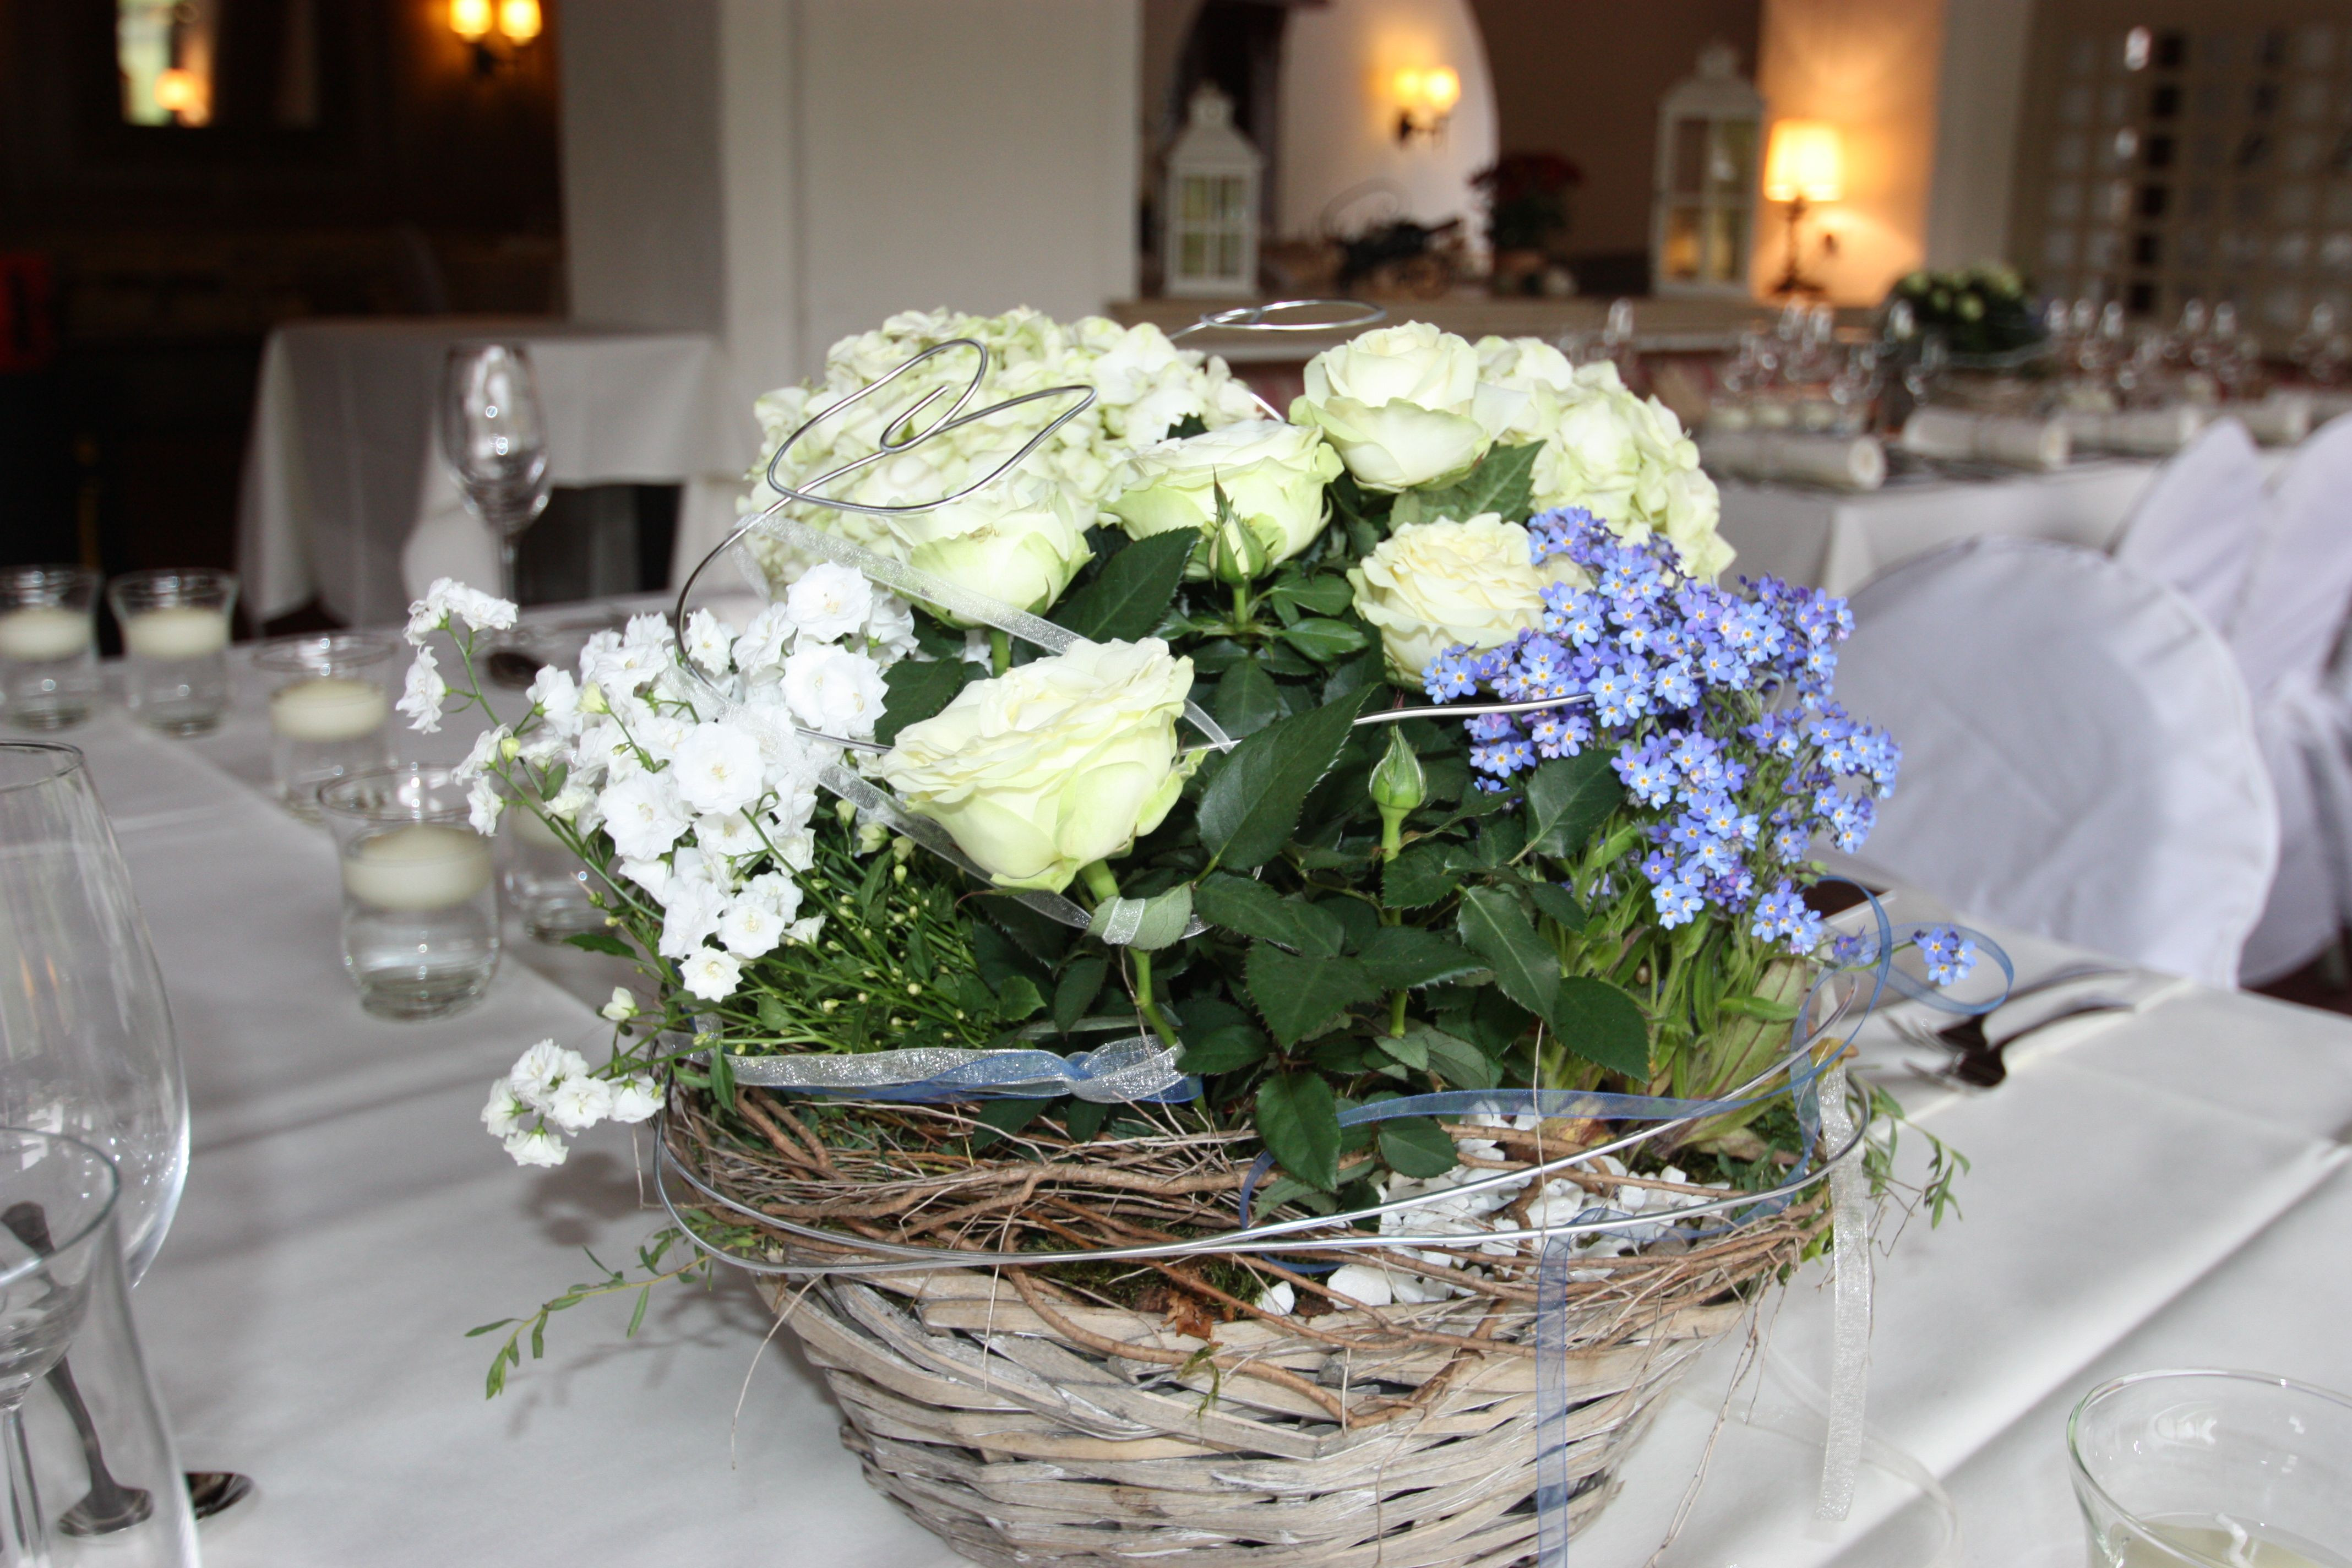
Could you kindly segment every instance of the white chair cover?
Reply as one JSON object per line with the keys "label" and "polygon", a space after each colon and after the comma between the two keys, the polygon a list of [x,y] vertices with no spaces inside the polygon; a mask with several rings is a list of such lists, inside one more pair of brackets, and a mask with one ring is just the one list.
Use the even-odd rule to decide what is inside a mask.
{"label": "white chair cover", "polygon": [[2262,983],[2298,970],[2332,942],[2352,912],[2352,704],[2326,680],[2327,665],[2352,608],[2352,415],[2333,420],[2300,447],[2275,487],[2271,526],[2252,566],[2227,630],[2254,700],[2259,731],[2279,802],[2283,846],[2279,873],[2263,918],[2248,942],[2242,968],[2250,983]]}
{"label": "white chair cover", "polygon": [[1839,662],[1838,695],[1855,714],[1885,724],[1904,748],[1901,779],[1864,850],[1873,864],[1985,918],[2219,985],[2234,984],[2241,947],[2261,911],[2278,854],[2278,818],[2241,675],[2220,635],[2178,593],[2102,555],[2034,541],[1986,537],[1897,566],[1853,596],[1857,628]]}
{"label": "white chair cover", "polygon": [[2186,448],[2163,466],[2129,516],[2114,553],[2118,561],[2179,591],[2218,627],[2229,626],[2249,568],[2268,529],[2271,499],[2258,449],[2243,426],[2233,418],[2212,423]]}

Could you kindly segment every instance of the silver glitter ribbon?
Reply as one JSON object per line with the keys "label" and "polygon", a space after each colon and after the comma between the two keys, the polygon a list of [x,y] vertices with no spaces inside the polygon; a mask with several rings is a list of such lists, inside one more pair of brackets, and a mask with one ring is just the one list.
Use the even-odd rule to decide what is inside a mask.
{"label": "silver glitter ribbon", "polygon": [[1136,1035],[1070,1057],[1035,1048],[984,1049],[916,1047],[855,1055],[814,1054],[770,1057],[729,1057],[738,1084],[797,1091],[845,1093],[863,1099],[933,1100],[985,1098],[1049,1098],[1066,1094],[1097,1104],[1197,1099],[1198,1082],[1176,1069],[1177,1051],[1148,1035]]}

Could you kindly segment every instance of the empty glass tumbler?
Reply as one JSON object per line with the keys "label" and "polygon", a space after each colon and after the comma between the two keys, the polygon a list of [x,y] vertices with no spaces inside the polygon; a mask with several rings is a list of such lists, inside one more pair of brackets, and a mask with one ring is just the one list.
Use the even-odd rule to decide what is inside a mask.
{"label": "empty glass tumbler", "polygon": [[269,710],[275,777],[283,804],[297,815],[314,821],[319,817],[318,792],[323,785],[348,774],[382,767],[392,762],[385,737],[392,700],[388,683],[401,646],[388,637],[344,632],[288,637],[265,646],[255,654],[255,665],[270,681]]}
{"label": "empty glass tumbler", "polygon": [[605,911],[589,901],[590,889],[603,882],[536,813],[521,802],[510,802],[501,817],[506,829],[502,837],[503,877],[508,903],[520,916],[530,935],[542,942],[558,942],[572,935],[605,928]]}
{"label": "empty glass tumbler", "polygon": [[213,730],[228,705],[229,687],[226,657],[238,584],[233,574],[207,569],[176,569],[136,573],[112,580],[107,593],[121,631],[125,655],[123,696],[126,707],[143,722],[168,734],[190,735]]}
{"label": "empty glass tumbler", "polygon": [[52,1568],[87,1563],[137,1568],[193,1568],[198,1560],[189,1497],[131,1318],[116,1214],[118,1178],[112,1163],[86,1142],[26,1129],[0,1128],[0,1447],[5,1447],[8,1498],[0,1514],[0,1563]]}
{"label": "empty glass tumbler", "polygon": [[2157,1371],[2121,1378],[2095,1388],[2076,1407],[2066,1428],[2073,1485],[2087,1527],[2090,1568],[2346,1568],[2352,1563],[2352,1399],[2274,1375],[2231,1371]]}
{"label": "empty glass tumbler", "polygon": [[343,894],[341,925],[344,962],[366,1011],[394,1018],[422,1019],[444,1016],[467,1006],[485,993],[496,970],[499,948],[499,910],[490,840],[474,832],[468,823],[467,787],[446,767],[409,765],[353,773],[324,786],[318,799],[339,844]]}
{"label": "empty glass tumbler", "polygon": [[98,572],[70,565],[34,565],[0,569],[0,713],[17,727],[42,731],[66,727],[84,721],[101,685],[94,651],[94,610],[102,577]]}

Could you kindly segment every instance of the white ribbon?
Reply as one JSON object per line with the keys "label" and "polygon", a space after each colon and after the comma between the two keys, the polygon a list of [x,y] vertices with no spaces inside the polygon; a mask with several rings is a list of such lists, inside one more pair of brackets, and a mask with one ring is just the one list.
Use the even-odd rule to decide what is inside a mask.
{"label": "white ribbon", "polygon": [[1035,1048],[986,1049],[918,1047],[852,1055],[830,1054],[728,1058],[734,1078],[740,1085],[803,1090],[862,1092],[921,1085],[964,1098],[982,1089],[1007,1098],[1048,1098],[1063,1094],[1097,1103],[1122,1103],[1151,1099],[1184,1085],[1186,1079],[1175,1066],[1176,1049],[1141,1034],[1068,1057]]}
{"label": "white ribbon", "polygon": [[[1817,1513],[1824,1521],[1844,1521],[1850,1513],[1864,1443],[1872,1308],[1872,1271],[1868,1228],[1867,1183],[1859,1152],[1833,1166],[1828,1177],[1832,1215],[1833,1357],[1830,1387],[1830,1411]],[[1848,1106],[1845,1068],[1842,1060],[1828,1068],[1822,1079],[1818,1107],[1827,1145],[1840,1149],[1853,1140],[1854,1127]]]}

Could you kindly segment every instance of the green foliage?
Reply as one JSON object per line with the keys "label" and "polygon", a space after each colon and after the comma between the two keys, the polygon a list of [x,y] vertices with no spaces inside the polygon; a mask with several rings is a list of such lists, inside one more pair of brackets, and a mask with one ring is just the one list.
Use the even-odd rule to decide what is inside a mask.
{"label": "green foliage", "polygon": [[1307,794],[1335,763],[1368,693],[1359,690],[1313,710],[1284,718],[1244,740],[1230,753],[1202,798],[1197,818],[1201,838],[1214,862],[1230,870],[1249,870],[1278,854],[1296,827]]}
{"label": "green foliage", "polygon": [[885,672],[886,699],[883,717],[876,723],[875,739],[885,744],[892,743],[903,729],[937,714],[945,708],[979,670],[959,658],[923,663],[911,658],[902,660]]}
{"label": "green foliage", "polygon": [[1262,881],[1214,872],[1201,882],[1195,890],[1195,908],[1202,920],[1243,936],[1259,937],[1307,955],[1328,956],[1339,954],[1345,944],[1346,930],[1336,914],[1296,898],[1286,898]]}
{"label": "green foliage", "polygon": [[1327,1080],[1314,1073],[1289,1072],[1272,1077],[1259,1087],[1255,1105],[1255,1127],[1266,1147],[1287,1174],[1325,1193],[1336,1190],[1339,1184],[1339,1129],[1336,1097]]}
{"label": "green foliage", "polygon": [[1077,635],[1096,641],[1140,639],[1152,634],[1165,616],[1180,584],[1197,536],[1182,531],[1137,540],[1107,561],[1092,581],[1066,598],[1055,611],[1056,623]]}
{"label": "green foliage", "polygon": [[1648,1026],[1636,1001],[1620,987],[1590,976],[1569,976],[1560,980],[1549,1016],[1559,1039],[1580,1057],[1640,1082],[1650,1075]]}
{"label": "green foliage", "polygon": [[1619,805],[1624,795],[1609,753],[1597,746],[1580,752],[1579,756],[1545,762],[1533,772],[1527,785],[1528,849],[1558,858],[1570,858],[1581,854],[1591,834]]}
{"label": "green foliage", "polygon": [[1457,925],[1467,948],[1484,957],[1494,969],[1496,984],[1507,996],[1534,1015],[1549,1015],[1560,986],[1559,956],[1541,940],[1528,914],[1514,897],[1496,888],[1481,886],[1464,893]]}
{"label": "green foliage", "polygon": [[1378,1000],[1380,988],[1366,966],[1347,957],[1314,957],[1291,954],[1264,941],[1252,942],[1246,957],[1247,984],[1252,997],[1275,1037],[1287,1048],[1331,1020],[1349,1006]]}
{"label": "green foliage", "polygon": [[1533,468],[1543,447],[1538,442],[1496,447],[1461,479],[1448,485],[1411,491],[1399,498],[1391,517],[1391,525],[1443,519],[1466,521],[1482,513],[1497,512],[1505,521],[1525,522],[1532,513]]}

